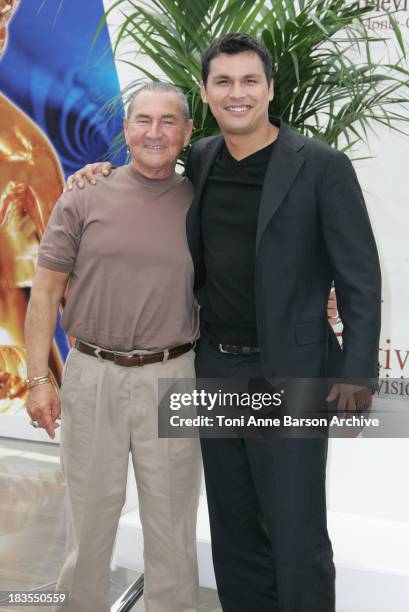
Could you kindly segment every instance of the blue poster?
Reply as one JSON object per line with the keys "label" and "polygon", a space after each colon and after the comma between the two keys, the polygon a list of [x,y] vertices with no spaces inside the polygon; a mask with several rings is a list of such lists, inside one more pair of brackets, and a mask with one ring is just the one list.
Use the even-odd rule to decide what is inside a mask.
{"label": "blue poster", "polygon": [[[62,192],[64,178],[90,161],[108,159],[117,165],[125,162],[125,150],[115,153],[111,143],[122,128],[123,108],[120,99],[120,90],[107,27],[103,27],[96,40],[95,36],[104,13],[103,0],[3,0],[0,7],[0,414],[13,413],[24,408],[26,393],[26,361],[24,343],[24,319],[35,269],[38,247],[53,206]],[[59,315],[50,358],[50,367],[59,385],[62,369],[70,344],[60,325]]]}
{"label": "blue poster", "polygon": [[104,11],[102,0],[21,0],[9,24],[8,41],[4,54],[0,61],[0,90],[32,119],[50,139],[56,150],[66,176],[91,160],[95,161],[107,157],[118,164],[125,160],[125,152],[113,160],[109,153],[110,144],[122,127],[122,107],[118,104],[116,116],[110,118],[104,107],[119,94],[120,89],[107,27],[103,28],[93,45],[94,38]]}

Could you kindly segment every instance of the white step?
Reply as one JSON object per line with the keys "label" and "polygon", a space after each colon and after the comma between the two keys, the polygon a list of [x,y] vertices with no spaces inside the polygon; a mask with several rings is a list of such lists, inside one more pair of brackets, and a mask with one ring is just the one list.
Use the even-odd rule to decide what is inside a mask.
{"label": "white step", "polygon": [[[328,517],[329,530],[333,544],[337,576],[337,612],[409,612],[409,524],[405,523],[371,518],[350,514],[329,512]],[[143,572],[143,536],[137,508],[121,516],[113,558],[113,564]],[[210,535],[206,498],[203,494],[200,499],[197,530],[199,573],[199,580],[202,587],[216,588],[211,556]]]}

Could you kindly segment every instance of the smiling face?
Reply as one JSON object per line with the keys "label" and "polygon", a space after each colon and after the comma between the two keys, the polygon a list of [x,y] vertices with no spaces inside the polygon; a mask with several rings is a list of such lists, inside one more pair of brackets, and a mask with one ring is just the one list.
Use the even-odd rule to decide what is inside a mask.
{"label": "smiling face", "polygon": [[254,51],[245,51],[235,54],[219,54],[211,60],[209,73],[206,85],[201,81],[201,92],[203,101],[208,104],[223,133],[227,135],[240,135],[253,134],[260,130],[264,130],[268,122],[268,109],[269,103],[273,98],[273,81],[268,84],[261,59]]}
{"label": "smiling face", "polygon": [[178,157],[183,147],[189,143],[192,130],[192,120],[186,122],[179,96],[172,92],[148,91],[141,91],[133,101],[129,116],[124,122],[125,138],[132,157],[132,162],[136,170],[148,178],[166,178],[173,173]]}

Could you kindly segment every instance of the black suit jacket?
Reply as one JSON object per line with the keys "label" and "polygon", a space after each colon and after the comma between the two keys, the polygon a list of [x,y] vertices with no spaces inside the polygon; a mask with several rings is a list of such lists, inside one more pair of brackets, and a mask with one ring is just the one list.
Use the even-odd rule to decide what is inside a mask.
{"label": "black suit jacket", "polygon": [[[380,328],[381,276],[376,246],[364,200],[353,166],[346,155],[320,142],[303,136],[291,129],[278,119],[272,118],[280,130],[267,170],[260,204],[256,237],[255,290],[257,325],[264,375],[270,377],[311,377],[332,376],[357,380],[377,378],[378,353]],[[223,141],[222,135],[199,140],[190,150],[186,166],[186,174],[195,186],[195,197],[187,217],[187,234],[195,269],[196,289],[204,286],[206,276],[201,229],[201,198],[207,177]],[[339,312],[344,326],[342,353],[327,319],[327,302],[332,281],[335,282]]]}

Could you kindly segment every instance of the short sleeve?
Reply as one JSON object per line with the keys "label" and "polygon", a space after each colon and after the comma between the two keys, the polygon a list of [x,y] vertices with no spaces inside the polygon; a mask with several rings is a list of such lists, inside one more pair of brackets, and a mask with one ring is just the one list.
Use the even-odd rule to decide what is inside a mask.
{"label": "short sleeve", "polygon": [[57,202],[53,210],[49,220],[43,237],[40,244],[38,259],[38,265],[59,272],[64,272],[71,273],[74,267],[82,230],[84,218],[83,194],[77,188],[72,191],[64,193]]}

